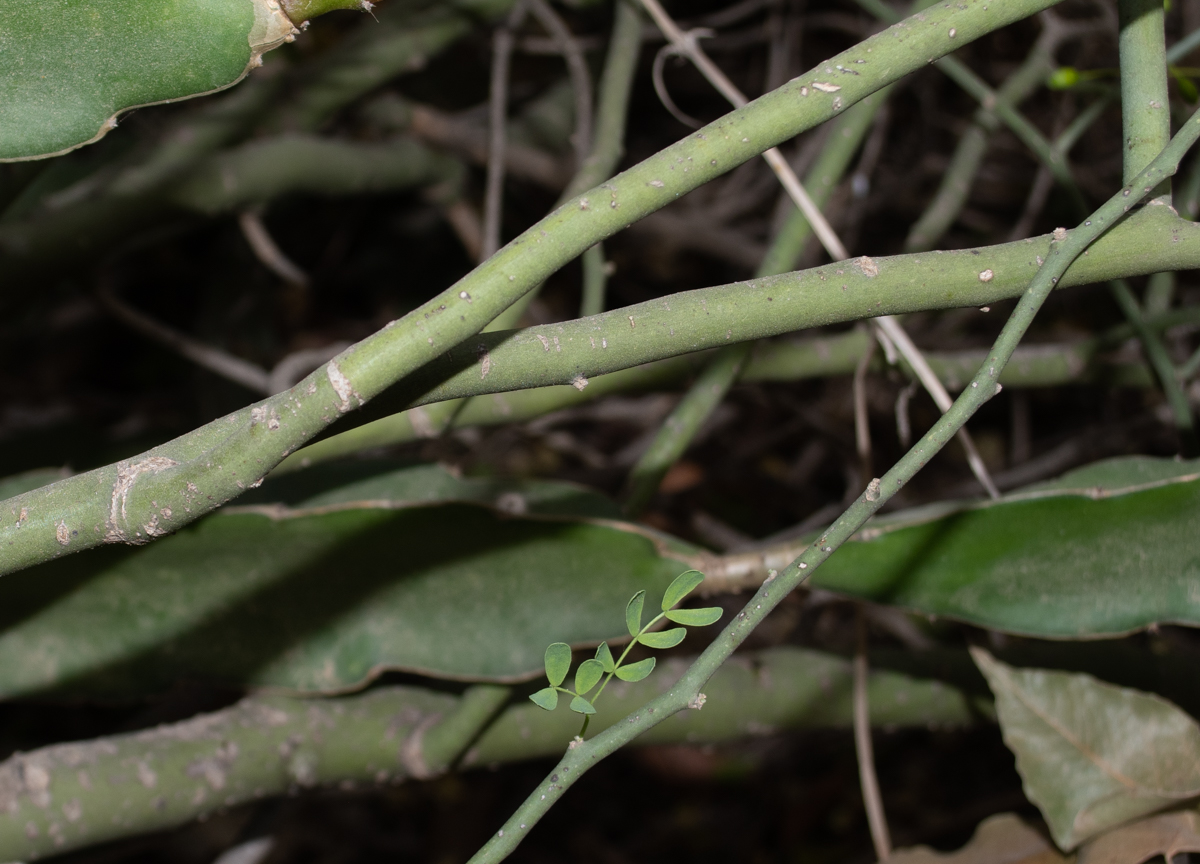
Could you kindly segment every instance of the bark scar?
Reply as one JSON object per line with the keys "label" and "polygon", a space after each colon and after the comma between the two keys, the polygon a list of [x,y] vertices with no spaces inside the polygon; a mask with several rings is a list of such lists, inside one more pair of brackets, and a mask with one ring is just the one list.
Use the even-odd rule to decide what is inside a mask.
{"label": "bark scar", "polygon": [[[127,525],[127,506],[128,498],[139,477],[145,474],[156,474],[166,469],[178,466],[178,462],[167,457],[155,456],[135,462],[122,461],[117,464],[117,480],[113,487],[110,502],[110,510],[105,539],[106,543],[146,543],[150,538],[130,537],[122,526]],[[156,528],[158,518],[154,519]]]}
{"label": "bark scar", "polygon": [[338,408],[339,413],[345,413],[353,408],[350,401],[353,397],[357,402],[359,407],[364,404],[364,400],[355,390],[349,380],[334,361],[330,361],[326,367],[329,380],[340,401]]}

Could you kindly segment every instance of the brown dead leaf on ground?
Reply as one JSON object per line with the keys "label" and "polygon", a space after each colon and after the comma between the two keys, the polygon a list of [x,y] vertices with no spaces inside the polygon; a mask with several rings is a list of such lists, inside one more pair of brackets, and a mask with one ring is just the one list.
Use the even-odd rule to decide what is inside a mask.
{"label": "brown dead leaf on ground", "polygon": [[1083,846],[1079,851],[1077,864],[1140,864],[1161,854],[1169,863],[1177,855],[1184,852],[1200,852],[1200,813],[1189,810],[1156,815],[1115,829],[1100,836]]}
{"label": "brown dead leaf on ground", "polygon": [[895,851],[889,860],[889,864],[1062,864],[1067,861],[1054,847],[1049,840],[1014,814],[1006,813],[992,816],[980,823],[970,841],[959,850],[947,853],[937,851],[927,846],[917,846]]}

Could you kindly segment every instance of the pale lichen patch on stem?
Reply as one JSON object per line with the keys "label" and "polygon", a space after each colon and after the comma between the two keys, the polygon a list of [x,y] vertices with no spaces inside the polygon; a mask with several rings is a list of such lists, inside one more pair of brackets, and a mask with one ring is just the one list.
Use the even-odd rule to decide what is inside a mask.
{"label": "pale lichen patch on stem", "polygon": [[[365,402],[354,388],[349,380],[335,361],[330,361],[326,368],[328,378],[339,399],[338,413],[345,413],[355,407],[359,407]],[[351,405],[351,399],[357,400],[358,406]]]}
{"label": "pale lichen patch on stem", "polygon": [[[149,538],[141,538],[140,534],[131,539],[125,529],[128,520],[127,508],[128,498],[139,477],[145,474],[156,474],[166,469],[178,466],[178,462],[167,457],[151,456],[136,462],[119,462],[117,466],[117,478],[111,493],[108,522],[105,537],[105,543],[145,543]],[[151,519],[153,529],[157,529],[157,516]],[[156,536],[151,530],[151,526],[145,526],[148,534]],[[63,543],[61,534],[58,542]]]}

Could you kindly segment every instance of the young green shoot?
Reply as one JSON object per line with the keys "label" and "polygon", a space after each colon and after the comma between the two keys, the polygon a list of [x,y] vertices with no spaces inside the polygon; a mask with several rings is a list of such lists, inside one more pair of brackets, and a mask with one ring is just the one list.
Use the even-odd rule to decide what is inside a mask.
{"label": "young green shoot", "polygon": [[[668,587],[661,602],[661,612],[643,625],[644,589],[633,595],[626,607],[626,623],[631,640],[619,657],[615,659],[606,641],[598,646],[595,657],[583,661],[576,670],[573,689],[562,686],[570,669],[572,650],[566,643],[556,642],[547,647],[545,654],[545,670],[550,686],[536,692],[529,697],[539,707],[552,712],[557,706],[560,693],[571,696],[570,710],[583,715],[584,721],[577,740],[581,741],[586,733],[591,716],[596,713],[595,703],[614,676],[625,682],[637,682],[646,678],[656,666],[656,658],[650,657],[626,665],[626,658],[637,643],[653,649],[669,649],[681,643],[687,634],[684,626],[662,631],[651,631],[663,619],[686,626],[707,626],[719,620],[723,611],[719,608],[675,609],[706,577],[695,569],[679,574]],[[589,699],[586,695],[594,689],[596,694]]]}

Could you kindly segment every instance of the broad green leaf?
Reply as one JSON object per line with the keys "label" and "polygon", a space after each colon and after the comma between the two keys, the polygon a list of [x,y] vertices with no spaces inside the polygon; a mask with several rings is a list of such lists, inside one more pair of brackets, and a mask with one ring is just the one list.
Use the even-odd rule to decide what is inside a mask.
{"label": "broad green leaf", "polygon": [[641,590],[634,594],[628,602],[626,609],[626,624],[628,632],[632,636],[637,636],[641,629],[641,624],[645,595],[645,591]]}
{"label": "broad green leaf", "polygon": [[667,611],[664,617],[673,622],[689,626],[707,626],[713,624],[721,618],[723,611],[720,607],[707,607],[698,609],[678,609]]}
{"label": "broad green leaf", "polygon": [[1058,846],[1068,851],[1085,840],[1119,824],[1200,795],[1200,727],[1189,715],[1157,696],[1107,684],[1088,675],[1006,666],[979,648],[971,652],[996,697],[996,707],[1005,742],[1015,754],[1027,797],[1040,808]]}
{"label": "broad green leaf", "polygon": [[686,635],[686,628],[675,628],[670,630],[645,633],[638,637],[637,641],[651,648],[660,649],[666,649],[674,647],[682,642]]}
{"label": "broad green leaf", "polygon": [[0,479],[0,501],[55,482],[69,476],[71,472],[64,469],[38,469]]}
{"label": "broad green leaf", "polygon": [[[99,548],[0,579],[0,699],[48,691],[118,695],[158,691],[181,679],[306,692],[345,691],[390,668],[459,680],[522,680],[542,674],[544,647],[554,640],[581,647],[624,636],[620,604],[639,591],[662,592],[678,572],[680,559],[699,562],[700,550],[640,526],[586,517],[607,507],[599,496],[560,484],[503,484],[456,477],[426,465],[402,470],[346,463],[339,488],[336,472],[293,475],[263,484],[257,504],[230,508],[143,548]],[[1109,461],[990,505],[957,505],[893,514],[872,524],[815,573],[815,586],[1012,632],[1054,636],[1117,634],[1161,621],[1200,624],[1200,555],[1192,538],[1200,535],[1200,463],[1135,459]],[[630,604],[634,632],[640,628],[643,595]],[[561,503],[573,518],[548,518]]]}
{"label": "broad green leaf", "polygon": [[681,574],[673,581],[664,594],[661,607],[664,612],[673,608],[697,587],[698,587],[705,578],[703,574],[696,570],[688,570]]}
{"label": "broad green leaf", "polygon": [[558,691],[552,687],[548,687],[538,691],[530,695],[530,700],[540,707],[551,712],[557,707],[558,699]]}
{"label": "broad green leaf", "polygon": [[390,669],[462,680],[514,681],[542,674],[547,643],[594,644],[623,635],[622,602],[639,590],[662,591],[678,571],[678,562],[662,559],[649,538],[605,523],[513,517],[475,504],[413,506],[381,498],[292,509],[276,505],[230,508],[144,547],[109,547],[55,561],[0,579],[0,699],[48,691],[117,696],[159,691],[182,679],[303,692],[345,691]]}
{"label": "broad green leaf", "polygon": [[553,687],[561,686],[569,670],[572,657],[572,651],[570,646],[560,641],[547,646],[544,657],[544,667],[547,678]]}
{"label": "broad green leaf", "polygon": [[599,660],[589,659],[582,662],[576,670],[575,683],[575,691],[579,694],[585,694],[594,688],[603,676],[605,670]]}
{"label": "broad green leaf", "polygon": [[615,669],[615,662],[612,654],[607,642],[603,642],[597,647],[596,659],[602,666],[605,673],[612,673]]}
{"label": "broad green leaf", "polygon": [[1055,481],[1015,492],[996,502],[939,505],[894,513],[873,521],[813,574],[811,586],[1010,633],[1051,638],[1073,638],[1125,634],[1159,622],[1200,625],[1200,545],[1200,462],[1136,457],[1110,460],[1072,472]]}
{"label": "broad green leaf", "polygon": [[519,481],[490,477],[457,476],[439,464],[405,464],[392,460],[354,460],[320,465],[276,477],[271,474],[260,488],[251,490],[237,500],[239,504],[281,504],[304,509],[376,502],[392,507],[455,502],[483,504],[510,515],[621,519],[621,510],[613,501],[590,489],[570,483],[532,479]]}
{"label": "broad green leaf", "polygon": [[4,59],[0,67],[0,161],[33,158],[61,153],[98,139],[116,125],[117,115],[133,107],[181,99],[222,89],[235,83],[259,62],[261,54],[293,38],[297,31],[277,3],[259,0],[0,0],[0,42]]}
{"label": "broad green leaf", "polygon": [[616,677],[623,681],[632,682],[637,682],[646,678],[653,670],[656,664],[656,658],[650,657],[643,660],[617,668],[616,673]]}
{"label": "broad green leaf", "polygon": [[570,710],[576,713],[588,715],[596,714],[596,710],[590,702],[581,696],[575,696],[570,703]]}

